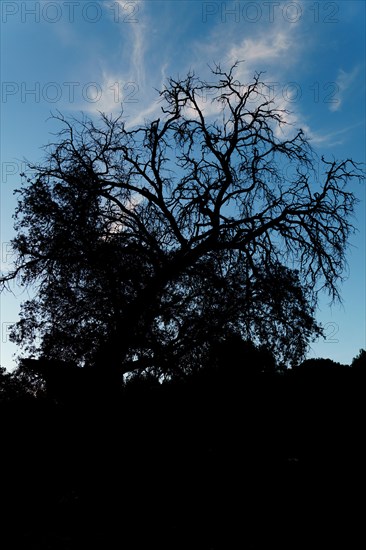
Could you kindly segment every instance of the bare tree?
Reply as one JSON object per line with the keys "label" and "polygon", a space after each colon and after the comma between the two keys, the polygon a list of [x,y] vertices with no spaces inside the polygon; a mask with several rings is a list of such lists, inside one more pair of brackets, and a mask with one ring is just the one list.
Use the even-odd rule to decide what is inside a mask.
{"label": "bare tree", "polygon": [[[13,339],[31,351],[35,331],[42,335],[40,353],[105,363],[127,370],[163,361],[164,351],[182,359],[182,349],[201,350],[205,339],[231,329],[264,343],[270,340],[270,325],[278,330],[277,352],[291,340],[293,359],[303,355],[310,337],[322,331],[313,318],[319,290],[326,290],[334,300],[339,298],[338,284],[345,271],[347,242],[354,229],[351,219],[356,200],[349,186],[352,179],[363,177],[359,166],[353,160],[320,160],[320,164],[304,133],[286,124],[286,112],[277,108],[267,96],[259,73],[248,86],[235,80],[236,63],[228,72],[216,65],[212,70],[214,82],[206,83],[190,72],[185,79],[170,79],[160,94],[162,116],[139,127],[129,128],[122,115],[116,118],[102,114],[100,126],[85,117],[81,121],[55,116],[63,125],[56,142],[48,146],[46,159],[42,165],[29,165],[33,175],[21,190],[17,212],[17,236],[12,243],[17,256],[14,270],[2,278],[3,285],[19,276],[22,284],[38,284],[38,295],[24,304],[20,322],[14,327]],[[185,334],[189,332],[190,318],[196,334],[185,340]],[[213,307],[204,309],[205,301]]]}

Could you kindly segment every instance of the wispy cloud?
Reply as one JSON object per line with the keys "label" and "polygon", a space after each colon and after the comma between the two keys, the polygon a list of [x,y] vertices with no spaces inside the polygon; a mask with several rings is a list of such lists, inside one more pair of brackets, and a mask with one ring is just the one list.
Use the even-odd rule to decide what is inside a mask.
{"label": "wispy cloud", "polygon": [[329,109],[333,112],[338,111],[341,107],[344,101],[345,93],[347,90],[351,88],[359,72],[359,67],[355,67],[349,72],[348,72],[340,68],[335,82],[336,90],[336,96],[330,104]]}
{"label": "wispy cloud", "polygon": [[228,64],[240,60],[246,61],[241,67],[242,71],[247,70],[251,73],[255,71],[270,71],[278,77],[283,74],[287,69],[295,64],[301,50],[305,47],[302,38],[300,20],[291,24],[282,17],[277,17],[273,21],[269,21],[264,18],[254,25],[246,27],[244,37],[242,25],[233,26],[219,25],[212,30],[203,41],[197,42],[197,51],[200,59],[209,60],[219,60]]}
{"label": "wispy cloud", "polygon": [[[356,128],[365,125],[365,121],[361,119],[358,123],[350,125],[342,129],[324,133],[317,131],[313,131],[310,127],[305,124],[301,125],[307,137],[313,145],[321,145],[327,147],[333,147],[337,145],[341,145],[344,143],[346,135],[348,134]],[[341,135],[343,138],[339,139]]]}
{"label": "wispy cloud", "polygon": [[[137,24],[121,25],[121,43],[119,47],[125,52],[128,48],[128,58],[125,53],[121,55],[121,63],[119,67],[105,59],[101,60],[101,86],[103,94],[100,101],[86,105],[88,112],[106,111],[104,112],[115,113],[120,110],[123,100],[129,124],[139,124],[147,117],[153,117],[161,111],[157,101],[158,97],[154,88],[161,88],[166,81],[167,72],[176,76],[176,72],[184,76],[192,68],[200,77],[210,79],[207,63],[214,61],[222,62],[223,66],[228,67],[237,60],[246,61],[238,67],[237,78],[245,83],[251,82],[254,72],[258,70],[267,70],[266,78],[272,82],[281,80],[287,67],[295,62],[296,55],[301,43],[297,29],[298,23],[289,24],[282,17],[270,24],[261,24],[251,27],[249,36],[243,37],[238,26],[233,34],[228,36],[228,26],[214,26],[212,30],[190,44],[192,55],[187,66],[177,65],[175,59],[167,58],[168,53],[160,51],[161,65],[151,65],[151,53],[154,49],[154,38],[151,31],[156,13],[146,9],[146,4],[139,1],[135,3],[140,16]],[[123,97],[124,93],[116,94],[121,91],[130,82],[129,93],[135,84],[136,96]],[[204,108],[212,114],[217,111],[207,100]],[[119,0],[119,4],[124,8],[124,2]],[[139,100],[134,104],[135,99]]]}
{"label": "wispy cloud", "polygon": [[[262,87],[261,91],[274,101],[274,107],[283,110],[283,120],[288,123],[277,131],[287,135],[295,130],[291,125],[295,124],[299,117],[294,113],[288,112],[288,105],[281,94],[283,85],[281,83],[294,79],[293,75],[289,75],[298,62],[304,49],[304,42],[301,38],[302,34],[300,22],[290,23],[283,18],[277,18],[273,22],[263,21],[248,28],[244,38],[242,32],[242,27],[233,25],[228,33],[227,25],[219,25],[215,28],[202,40],[196,42],[196,60],[192,65],[196,73],[210,80],[207,63],[211,61],[218,62],[226,69],[230,67],[237,61],[243,61],[238,66],[235,73],[238,80],[245,85],[252,83],[254,74],[258,72],[262,72],[261,81],[269,87]],[[206,106],[206,114],[215,114],[208,111],[210,107]]]}
{"label": "wispy cloud", "polygon": [[[160,110],[158,102],[158,95],[155,89],[166,77],[166,65],[164,64],[160,67],[150,67],[147,58],[147,54],[151,46],[149,38],[150,21],[145,9],[143,12],[143,2],[136,0],[132,3],[136,14],[136,22],[120,24],[120,43],[115,45],[116,50],[121,52],[117,63],[105,58],[99,60],[99,78],[97,77],[100,87],[98,101],[83,105],[83,109],[92,114],[103,112],[114,115],[119,114],[122,110],[126,118],[126,125],[133,126],[143,123],[146,118],[154,117]],[[117,0],[123,11],[126,6],[124,0]]]}
{"label": "wispy cloud", "polygon": [[[223,68],[228,68],[237,60],[245,61],[238,66],[236,74],[238,80],[245,84],[252,82],[254,72],[263,71],[262,80],[271,86],[270,96],[274,101],[274,106],[283,111],[283,120],[287,123],[276,130],[279,137],[288,137],[301,126],[315,145],[338,145],[349,129],[323,133],[316,129],[310,128],[306,116],[301,112],[302,104],[291,99],[291,88],[286,88],[287,98],[283,96],[284,83],[294,82],[299,75],[302,62],[306,59],[309,42],[305,40],[306,29],[300,20],[292,24],[280,17],[270,23],[262,22],[247,28],[244,38],[241,26],[213,25],[211,29],[190,43],[191,53],[182,64],[180,53],[173,58],[173,50],[163,51],[161,42],[155,43],[156,37],[151,31],[154,27],[156,11],[146,9],[146,3],[136,1],[139,22],[129,25],[121,25],[120,43],[114,46],[122,52],[117,64],[115,58],[99,60],[100,79],[102,94],[98,102],[82,106],[92,113],[99,111],[117,115],[123,108],[127,126],[142,125],[146,119],[153,119],[160,115],[161,107],[156,89],[161,89],[166,82],[167,75],[184,76],[191,70],[203,79],[212,80],[208,64],[216,61],[222,63]],[[337,91],[336,102],[328,104],[328,108],[334,112],[339,110],[359,71],[357,67],[348,72],[340,68],[335,83]],[[218,116],[220,111],[220,105],[211,102],[209,98],[203,98],[201,106],[207,116]],[[126,5],[123,0],[118,0],[122,8]]]}
{"label": "wispy cloud", "polygon": [[[131,66],[134,70],[134,74],[137,82],[141,88],[146,88],[146,78],[145,53],[146,46],[147,28],[146,23],[140,21],[133,24],[131,24],[132,40],[132,45]],[[135,4],[138,8],[141,4],[141,1],[135,2]]]}
{"label": "wispy cloud", "polygon": [[[233,45],[229,50],[227,57],[230,62],[236,59],[244,59],[248,65],[252,66],[264,63],[267,66],[275,60],[279,61],[283,60],[285,65],[288,61],[288,53],[293,50],[294,40],[292,39],[293,33],[293,29],[279,29],[272,32],[264,31],[254,38],[246,38],[238,45]],[[277,68],[281,69],[281,65]]]}

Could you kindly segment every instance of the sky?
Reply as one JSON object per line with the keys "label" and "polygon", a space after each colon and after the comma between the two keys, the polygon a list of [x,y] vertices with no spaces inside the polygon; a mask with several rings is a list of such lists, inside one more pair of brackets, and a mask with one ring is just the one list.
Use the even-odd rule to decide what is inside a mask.
{"label": "sky", "polygon": [[[12,264],[9,242],[15,235],[12,218],[16,205],[13,190],[19,187],[26,160],[40,162],[44,155],[42,147],[54,139],[53,133],[60,127],[49,117],[58,111],[67,116],[81,117],[81,112],[96,118],[99,112],[118,114],[122,109],[131,127],[159,114],[158,93],[169,77],[184,77],[191,69],[202,78],[210,79],[209,66],[218,61],[226,68],[239,59],[238,79],[249,84],[255,72],[260,72],[278,106],[289,110],[288,121],[296,127],[303,129],[317,153],[329,159],[351,158],[365,163],[365,98],[366,4],[363,0],[282,2],[276,1],[236,2],[214,2],[190,0],[102,1],[3,1],[1,5],[1,186],[0,190],[1,208],[0,235],[1,249],[1,271],[6,272]],[[366,343],[366,201],[365,186],[355,181],[351,187],[359,201],[353,222],[357,229],[347,253],[348,265],[345,282],[340,287],[343,303],[331,305],[327,295],[321,297],[317,318],[324,325],[326,337],[311,344],[307,357],[327,357],[348,365]],[[3,293],[0,298],[1,332],[0,365],[13,369],[18,349],[9,340],[9,326],[18,320],[19,304],[29,296],[28,291],[12,285],[12,293]]]}

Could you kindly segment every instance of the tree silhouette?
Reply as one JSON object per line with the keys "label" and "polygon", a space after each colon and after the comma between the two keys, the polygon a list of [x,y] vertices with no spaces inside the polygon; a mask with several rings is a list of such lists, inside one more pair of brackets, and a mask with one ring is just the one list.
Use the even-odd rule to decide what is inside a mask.
{"label": "tree silhouette", "polygon": [[358,354],[353,359],[351,365],[353,368],[366,370],[366,350],[364,349],[360,349]]}
{"label": "tree silhouette", "polygon": [[246,86],[236,80],[237,63],[227,71],[216,65],[212,70],[214,82],[204,82],[191,73],[181,80],[171,78],[160,93],[161,117],[131,129],[121,115],[116,118],[102,114],[100,126],[85,117],[79,121],[55,115],[62,127],[55,142],[48,147],[44,164],[29,166],[32,174],[20,191],[16,219],[17,236],[12,243],[16,258],[14,270],[1,279],[4,286],[17,277],[22,285],[36,285],[37,295],[23,304],[20,321],[14,326],[12,337],[28,353],[109,367],[123,371],[152,369],[159,376],[201,366],[207,359],[211,342],[220,335],[235,332],[260,344],[268,344],[280,363],[298,361],[304,354],[308,340],[322,332],[314,318],[318,292],[324,288],[335,300],[339,295],[337,286],[345,266],[345,249],[353,227],[350,221],[356,200],[347,183],[362,174],[353,160],[321,160],[322,172],[317,172],[318,159],[302,131],[287,127],[285,111],[279,109],[266,97],[260,73]]}

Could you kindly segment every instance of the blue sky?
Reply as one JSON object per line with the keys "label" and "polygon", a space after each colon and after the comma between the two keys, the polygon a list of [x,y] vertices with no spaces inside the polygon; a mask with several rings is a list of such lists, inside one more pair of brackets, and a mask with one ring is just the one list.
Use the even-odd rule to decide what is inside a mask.
{"label": "blue sky", "polygon": [[[82,111],[94,117],[99,111],[118,113],[122,105],[131,125],[142,122],[158,113],[157,94],[168,76],[184,76],[190,69],[209,80],[208,63],[219,62],[226,66],[238,59],[246,61],[240,65],[238,76],[244,83],[249,82],[255,71],[264,71],[263,80],[270,85],[278,106],[290,109],[289,122],[304,129],[317,152],[329,157],[344,158],[349,157],[365,163],[365,28],[365,1],[219,2],[173,0],[121,1],[2,1],[1,5],[1,267],[5,272],[11,264],[8,242],[14,236],[12,215],[16,204],[12,191],[19,186],[24,158],[38,162],[43,156],[41,146],[53,140],[51,133],[57,129],[55,122],[49,120],[50,113],[58,110],[67,115],[79,116]],[[360,200],[354,222],[358,230],[348,254],[349,268],[346,281],[341,288],[343,305],[330,307],[328,296],[322,298],[317,318],[326,326],[327,341],[314,342],[308,356],[328,357],[348,364],[361,348],[366,348],[366,302],[365,187],[355,182],[352,189]],[[13,355],[17,350],[8,340],[8,326],[17,320],[20,302],[27,298],[27,291],[14,287],[14,294],[1,294],[1,366],[14,367]]]}

